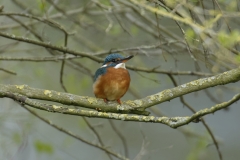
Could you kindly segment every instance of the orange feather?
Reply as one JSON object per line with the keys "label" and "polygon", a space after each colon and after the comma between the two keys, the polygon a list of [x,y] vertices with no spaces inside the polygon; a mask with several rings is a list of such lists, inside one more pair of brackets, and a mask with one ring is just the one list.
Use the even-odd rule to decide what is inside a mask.
{"label": "orange feather", "polygon": [[114,100],[119,100],[120,102],[120,99],[127,91],[129,87],[130,83],[130,76],[127,70],[122,68],[117,68],[109,67],[111,68],[107,68],[107,72],[104,74],[98,77],[98,78],[94,84],[93,87],[94,93],[97,98],[100,98],[113,101]]}

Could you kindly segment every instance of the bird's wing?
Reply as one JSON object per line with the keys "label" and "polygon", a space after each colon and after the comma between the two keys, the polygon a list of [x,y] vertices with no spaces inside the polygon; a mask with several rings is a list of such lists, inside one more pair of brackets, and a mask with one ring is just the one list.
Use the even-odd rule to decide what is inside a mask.
{"label": "bird's wing", "polygon": [[108,67],[104,67],[100,68],[95,72],[94,81],[95,82],[99,76],[105,74],[106,72],[106,68]]}

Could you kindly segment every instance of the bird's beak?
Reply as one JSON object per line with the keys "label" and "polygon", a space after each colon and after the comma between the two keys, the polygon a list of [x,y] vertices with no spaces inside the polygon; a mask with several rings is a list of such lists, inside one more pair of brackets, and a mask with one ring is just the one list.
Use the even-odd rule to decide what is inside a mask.
{"label": "bird's beak", "polygon": [[129,60],[135,56],[132,55],[125,58],[120,60],[120,62],[124,63],[128,61]]}

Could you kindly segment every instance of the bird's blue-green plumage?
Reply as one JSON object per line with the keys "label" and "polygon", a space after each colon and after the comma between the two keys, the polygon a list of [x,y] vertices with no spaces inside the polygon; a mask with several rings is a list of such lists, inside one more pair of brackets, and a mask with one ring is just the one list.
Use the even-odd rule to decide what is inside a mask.
{"label": "bird's blue-green plumage", "polygon": [[[97,78],[101,75],[105,74],[107,70],[107,68],[116,66],[118,64],[111,61],[115,60],[113,59],[121,59],[125,58],[121,55],[116,53],[115,53],[108,55],[105,59],[103,65],[107,65],[106,64],[109,63],[109,64],[107,66],[99,68],[95,73],[94,79],[94,83],[95,82]],[[108,62],[110,62],[112,63],[110,63]]]}
{"label": "bird's blue-green plumage", "polygon": [[107,72],[107,68],[116,66],[118,64],[114,63],[110,63],[108,66],[99,68],[95,73],[94,78],[94,83],[96,81],[99,76],[105,74]]}
{"label": "bird's blue-green plumage", "polygon": [[113,59],[119,59],[117,58],[121,59],[125,59],[124,58],[122,55],[115,53],[108,55],[105,59],[105,60],[103,64],[104,65],[110,62],[112,62]]}
{"label": "bird's blue-green plumage", "polygon": [[[107,66],[105,66],[100,68],[95,72],[94,81],[95,82],[99,76],[105,74],[107,72],[107,68],[111,67],[115,67],[119,62],[122,62],[119,60],[125,59],[123,58],[126,58],[121,55],[116,53],[112,53],[114,54],[111,54],[106,57],[104,63],[102,64]],[[118,61],[114,61],[114,60],[118,60]]]}

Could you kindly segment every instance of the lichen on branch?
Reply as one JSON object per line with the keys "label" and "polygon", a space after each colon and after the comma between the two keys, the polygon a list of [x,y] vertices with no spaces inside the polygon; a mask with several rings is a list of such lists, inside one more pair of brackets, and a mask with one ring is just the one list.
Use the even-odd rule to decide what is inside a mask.
{"label": "lichen on branch", "polygon": [[[240,67],[211,77],[199,79],[170,89],[165,90],[156,94],[145,97],[146,98],[130,101],[125,101],[121,106],[117,103],[109,101],[107,105],[103,100],[92,97],[73,95],[73,94],[58,92],[56,91],[32,88],[26,85],[6,85],[0,84],[0,97],[7,97],[25,104],[35,108],[47,111],[74,115],[92,117],[132,121],[150,122],[166,124],[167,125],[174,128],[184,125],[197,120],[201,117],[207,114],[213,113],[218,110],[227,107],[240,98],[240,94],[237,94],[232,100],[218,104],[209,109],[205,109],[197,112],[189,117],[159,117],[149,116],[149,112],[144,110],[150,107],[173,99],[189,93],[220,85],[236,82],[240,80]],[[57,104],[56,105],[48,104],[37,101],[38,100],[43,100],[47,101],[60,103],[64,105],[87,108],[92,110],[83,110],[79,108],[68,107]],[[136,115],[129,115],[134,114]]]}

